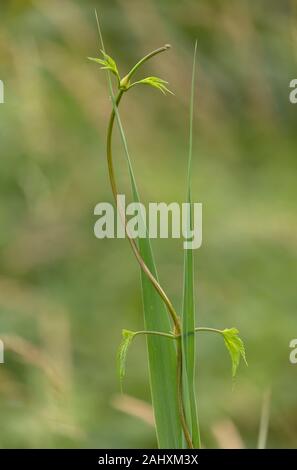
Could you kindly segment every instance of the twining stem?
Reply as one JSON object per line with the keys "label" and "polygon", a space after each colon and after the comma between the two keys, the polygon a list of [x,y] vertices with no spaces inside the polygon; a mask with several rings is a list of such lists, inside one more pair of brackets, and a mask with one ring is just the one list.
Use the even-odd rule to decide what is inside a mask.
{"label": "twining stem", "polygon": [[[117,202],[117,198],[118,192],[113,165],[112,152],[112,138],[115,116],[115,109],[113,109],[110,117],[107,134],[107,157],[109,176],[112,190],[115,201],[116,204],[123,222],[128,239],[135,256],[141,268],[149,279],[163,300],[167,308],[174,325],[176,333],[181,333],[180,320],[170,300],[165,292],[144,261],[134,240],[130,235],[127,228],[126,219],[123,209]],[[119,90],[118,94],[114,100],[114,104],[116,108],[118,107],[124,92],[124,90]],[[165,50],[164,48],[159,48],[158,52]],[[146,56],[150,57],[151,55]]]}
{"label": "twining stem", "polygon": [[170,46],[166,45],[153,51],[140,60],[121,81],[122,87],[115,98],[112,93],[113,107],[109,122],[107,134],[107,156],[109,176],[113,195],[124,226],[130,244],[133,252],[141,268],[152,284],[164,302],[166,306],[171,319],[174,325],[174,336],[166,333],[161,336],[174,337],[178,337],[177,348],[177,387],[178,409],[181,424],[186,441],[189,448],[193,448],[192,440],[186,420],[183,400],[182,379],[183,361],[181,339],[181,326],[180,319],[167,295],[157,280],[148,267],[143,259],[136,243],[129,233],[126,222],[126,217],[122,207],[117,204],[117,198],[118,192],[113,165],[112,152],[112,138],[115,116],[122,97],[124,92],[129,89],[129,83],[131,78],[139,67],[150,58],[158,54],[167,50]]}
{"label": "twining stem", "polygon": [[180,420],[184,435],[186,441],[189,448],[192,449],[194,448],[191,435],[189,431],[188,425],[186,421],[186,417],[185,413],[183,397],[183,364],[182,343],[180,334],[177,338],[177,389],[178,403]]}

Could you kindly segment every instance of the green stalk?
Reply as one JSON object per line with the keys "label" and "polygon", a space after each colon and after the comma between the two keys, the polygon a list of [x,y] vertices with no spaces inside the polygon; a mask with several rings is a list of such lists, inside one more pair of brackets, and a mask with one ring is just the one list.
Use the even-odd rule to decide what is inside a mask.
{"label": "green stalk", "polygon": [[[180,322],[177,314],[170,300],[156,278],[148,267],[143,259],[135,241],[130,235],[127,229],[125,214],[120,206],[116,207],[119,211],[124,225],[129,242],[136,258],[141,268],[152,284],[164,302],[174,325],[176,333],[180,334]],[[120,90],[116,98],[112,98],[114,107],[110,116],[107,134],[107,142],[106,147],[108,167],[110,182],[115,202],[117,204],[117,195],[119,194],[116,183],[113,165],[112,150],[112,138],[115,118],[116,114],[118,119],[118,112],[116,111],[123,95],[124,91]],[[165,50],[167,48],[161,48],[153,53],[146,55],[147,59]],[[145,61],[140,61],[139,64],[142,63]],[[134,197],[138,197],[136,193]]]}
{"label": "green stalk", "polygon": [[[192,445],[185,418],[181,385],[182,381],[182,351],[179,346],[175,349],[173,344],[168,345],[158,339],[148,337],[149,368],[152,398],[155,414],[157,436],[160,447],[181,448],[181,439],[180,424],[189,448]],[[161,312],[166,304],[169,315],[174,325],[174,333],[180,335],[181,331],[180,321],[171,302],[158,282],[157,273],[149,240],[141,239],[138,248],[134,240],[129,236],[123,211],[118,207],[124,224],[129,242],[142,271],[142,282],[145,317],[145,328],[167,332],[169,328],[168,319]],[[114,98],[110,76],[108,75],[109,86],[113,107],[109,122],[107,136],[107,156],[110,181],[114,197],[116,202],[118,192],[116,183],[112,157],[112,137],[115,115],[117,119],[129,166],[132,188],[135,201],[140,201],[133,173],[125,136],[118,111],[118,107],[125,89],[136,70],[146,61],[155,55],[168,49],[169,46],[165,46],[152,52],[139,61],[131,70],[127,76],[120,83],[124,88],[119,91],[117,97]],[[96,11],[96,16],[102,47],[104,52],[104,44]],[[175,368],[177,376],[177,387],[172,386],[174,374],[171,374]],[[165,411],[163,397],[168,407],[168,412]]]}

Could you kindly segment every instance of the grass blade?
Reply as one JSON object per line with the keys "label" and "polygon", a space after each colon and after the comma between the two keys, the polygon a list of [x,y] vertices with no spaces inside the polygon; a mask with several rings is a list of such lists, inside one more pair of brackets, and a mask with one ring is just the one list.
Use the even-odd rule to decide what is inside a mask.
{"label": "grass blade", "polygon": [[[183,380],[184,402],[186,416],[189,427],[191,431],[192,440],[194,447],[200,448],[200,437],[196,405],[195,392],[195,313],[194,290],[194,270],[193,249],[186,249],[184,256],[184,282],[182,327],[183,331],[182,342],[184,362],[183,366]],[[194,52],[192,77],[190,107],[189,151],[188,162],[187,191],[187,202],[191,205],[191,168],[192,154],[193,132],[193,117],[194,99],[195,77],[196,59],[197,43],[196,41]],[[187,217],[191,228],[192,226],[192,209],[189,209]]]}

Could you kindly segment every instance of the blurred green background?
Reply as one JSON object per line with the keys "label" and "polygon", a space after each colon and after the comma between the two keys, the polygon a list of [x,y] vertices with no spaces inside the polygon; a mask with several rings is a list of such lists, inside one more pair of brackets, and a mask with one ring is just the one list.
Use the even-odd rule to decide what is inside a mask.
{"label": "blurred green background", "polygon": [[[0,208],[1,220],[0,243],[0,336],[6,344],[5,364],[0,366],[0,447],[64,447],[135,448],[156,446],[150,407],[145,341],[139,337],[130,350],[123,397],[120,393],[115,361],[122,328],[139,329],[143,328],[139,270],[126,240],[97,240],[93,233],[95,205],[101,201],[112,201],[104,150],[106,126],[110,109],[104,72],[85,58],[100,55],[93,7],[99,8],[107,50],[117,61],[122,75],[148,51],[169,42],[173,50],[149,62],[141,74],[156,75],[168,80],[175,96],[164,97],[154,89],[138,87],[124,97],[121,111],[143,201],[183,201],[185,194],[190,81],[193,44],[198,39],[198,66],[193,177],[193,198],[203,203],[203,247],[195,253],[196,269],[197,324],[220,328],[237,326],[245,340],[249,367],[240,366],[236,384],[232,385],[230,361],[221,339],[201,334],[197,339],[197,388],[203,445],[207,447],[256,447],[261,413],[271,395],[268,447],[297,447],[297,367],[289,363],[289,341],[297,335],[296,306],[296,262],[297,242],[296,195],[297,106],[289,103],[289,82],[297,76],[297,43],[296,12],[293,1],[203,0],[75,0],[1,1],[0,52],[0,78],[5,84],[5,103],[0,106]],[[153,243],[162,282],[177,307],[181,305],[183,241],[160,240]],[[129,194],[129,178],[118,136],[114,144],[120,190]]]}

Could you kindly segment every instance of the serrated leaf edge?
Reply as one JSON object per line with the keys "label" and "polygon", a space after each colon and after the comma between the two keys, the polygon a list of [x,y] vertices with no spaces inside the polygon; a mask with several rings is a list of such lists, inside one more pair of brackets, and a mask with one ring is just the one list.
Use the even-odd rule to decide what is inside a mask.
{"label": "serrated leaf edge", "polygon": [[232,328],[228,329],[221,330],[223,335],[225,344],[231,358],[232,368],[232,377],[234,378],[236,375],[238,367],[240,362],[241,357],[248,366],[247,362],[244,343],[239,336],[239,330],[236,328]]}

